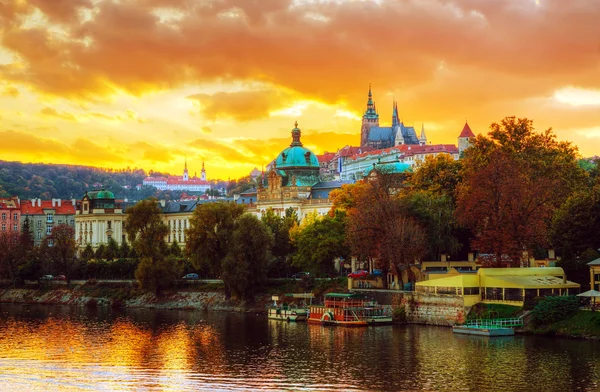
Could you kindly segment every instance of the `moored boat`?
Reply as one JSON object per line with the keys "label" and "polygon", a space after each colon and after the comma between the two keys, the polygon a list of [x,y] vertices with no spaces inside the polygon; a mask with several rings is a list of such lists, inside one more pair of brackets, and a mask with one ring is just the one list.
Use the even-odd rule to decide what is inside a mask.
{"label": "moored boat", "polygon": [[[310,299],[312,303],[313,293],[295,293],[291,294],[285,294],[284,298],[291,302],[284,302],[281,304],[277,304],[281,297],[277,296],[272,296],[273,304],[268,309],[268,318],[286,321],[306,321],[309,313],[308,307],[306,304],[306,300]],[[295,299],[303,299],[303,301],[299,304],[292,301]]]}
{"label": "moored boat", "polygon": [[327,293],[324,297],[324,305],[312,305],[309,307],[310,311],[308,318],[308,323],[316,323],[328,325],[355,326],[380,325],[388,324],[392,323],[392,319],[391,308],[383,306],[361,294]]}

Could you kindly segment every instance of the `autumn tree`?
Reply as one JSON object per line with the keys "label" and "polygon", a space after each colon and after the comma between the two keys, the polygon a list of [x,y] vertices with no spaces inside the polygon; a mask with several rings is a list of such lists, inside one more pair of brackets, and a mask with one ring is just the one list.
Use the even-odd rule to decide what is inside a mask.
{"label": "autumn tree", "polygon": [[449,154],[440,154],[435,156],[428,155],[425,160],[416,164],[413,172],[409,174],[407,181],[411,190],[419,192],[425,192],[433,195],[440,196],[445,195],[451,197],[453,201],[456,196],[456,189],[462,180],[461,173],[462,165],[461,161],[456,160]]}
{"label": "autumn tree", "polygon": [[135,275],[142,288],[155,291],[158,295],[161,289],[171,286],[179,276],[181,270],[177,262],[167,258],[167,246],[164,239],[168,234],[168,228],[161,218],[162,212],[155,199],[146,199],[127,209],[126,230],[128,240],[140,258],[140,262],[136,270]]}
{"label": "autumn tree", "polygon": [[389,271],[398,273],[421,258],[426,251],[426,234],[421,224],[411,215],[404,199],[402,190],[405,185],[405,177],[391,173],[375,171],[367,180],[353,185],[344,187],[339,191],[332,194],[334,200],[332,211],[338,208],[347,213],[346,240],[352,255],[361,260],[367,260],[371,263],[375,262],[376,266],[382,270],[385,276]]}
{"label": "autumn tree", "polygon": [[457,220],[475,234],[470,246],[486,256],[490,266],[518,265],[525,254],[536,246],[547,246],[551,220],[553,213],[571,193],[581,188],[585,182],[585,174],[576,161],[577,148],[566,142],[558,142],[551,130],[536,134],[531,120],[506,117],[500,124],[494,123],[488,136],[479,136],[472,141],[472,146],[466,150],[463,162],[463,181],[458,188],[457,207]]}
{"label": "autumn tree", "polygon": [[52,263],[54,272],[65,274],[67,281],[68,286],[73,276],[80,267],[79,259],[77,257],[77,245],[75,239],[75,232],[74,228],[66,224],[60,224],[52,228],[51,235],[45,239],[47,245],[46,249],[48,257]]}
{"label": "autumn tree", "polygon": [[19,242],[20,237],[18,233],[8,232],[4,231],[0,233],[0,276],[10,279],[13,283],[13,285],[16,285],[18,279],[20,266],[25,262],[24,258],[24,254],[21,250]]}

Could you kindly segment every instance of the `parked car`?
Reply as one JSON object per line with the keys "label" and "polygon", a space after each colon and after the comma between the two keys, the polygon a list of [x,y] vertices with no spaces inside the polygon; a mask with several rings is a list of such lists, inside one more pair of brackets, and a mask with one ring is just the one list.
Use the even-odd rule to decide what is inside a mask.
{"label": "parked car", "polygon": [[372,274],[374,276],[381,276],[383,273],[384,272],[380,269],[373,269]]}
{"label": "parked car", "polygon": [[189,273],[182,277],[182,279],[187,280],[197,280],[199,279],[199,275],[195,273]]}
{"label": "parked car", "polygon": [[359,278],[364,277],[369,275],[369,272],[365,270],[357,270],[349,274],[348,275],[349,278]]}
{"label": "parked car", "polygon": [[53,275],[45,275],[41,277],[40,276],[39,280],[48,281],[54,280],[54,279]]}
{"label": "parked car", "polygon": [[299,272],[292,275],[293,280],[294,279],[299,279],[306,278],[310,277],[310,273],[308,272]]}
{"label": "parked car", "polygon": [[61,274],[61,275],[56,276],[55,275],[54,280],[67,281],[66,276]]}

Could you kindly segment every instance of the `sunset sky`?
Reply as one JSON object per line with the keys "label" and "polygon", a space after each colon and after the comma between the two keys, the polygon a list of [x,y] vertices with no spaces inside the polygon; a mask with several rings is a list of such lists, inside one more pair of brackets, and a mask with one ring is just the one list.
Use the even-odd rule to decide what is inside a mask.
{"label": "sunset sky", "polygon": [[0,0],[0,159],[34,162],[81,164],[113,168],[134,167],[180,173],[186,156],[191,173],[199,171],[204,158],[209,179],[241,176],[273,159],[290,141],[290,132],[296,119],[303,132],[302,141],[317,154],[359,144],[360,120],[370,82],[382,125],[391,123],[392,100],[396,99],[403,122],[420,128],[423,122],[431,143],[455,143],[466,118],[475,134],[487,132],[491,123],[511,115],[532,118],[538,131],[552,126],[559,139],[575,142],[582,156],[600,155],[600,0],[376,0]]}

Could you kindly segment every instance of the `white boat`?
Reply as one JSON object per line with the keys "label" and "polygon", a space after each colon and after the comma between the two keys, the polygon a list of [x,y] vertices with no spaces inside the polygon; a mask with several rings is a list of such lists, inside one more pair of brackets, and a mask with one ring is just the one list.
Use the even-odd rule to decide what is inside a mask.
{"label": "white boat", "polygon": [[[268,307],[268,318],[286,321],[304,321],[308,320],[309,310],[305,300],[300,304],[293,302],[285,302],[278,304],[280,297],[278,296],[272,296],[273,304]],[[312,303],[313,293],[296,293],[294,294],[285,294],[285,299],[293,300],[294,299],[310,299]]]}

